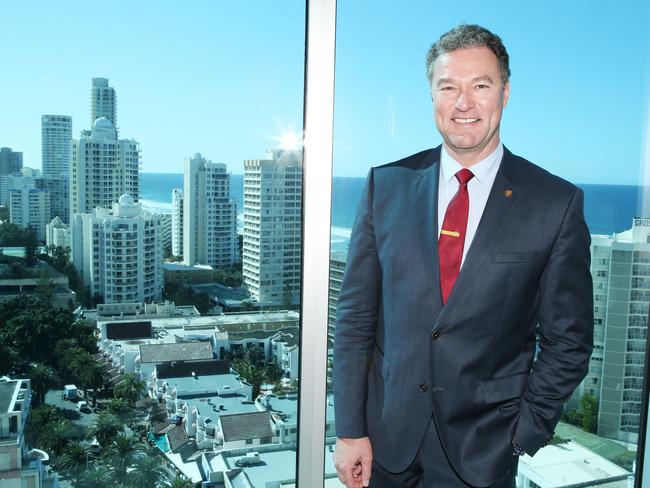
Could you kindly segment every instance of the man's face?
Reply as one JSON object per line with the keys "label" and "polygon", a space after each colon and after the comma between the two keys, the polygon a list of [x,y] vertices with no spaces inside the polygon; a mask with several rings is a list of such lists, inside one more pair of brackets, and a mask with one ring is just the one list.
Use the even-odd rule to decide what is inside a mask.
{"label": "man's face", "polygon": [[461,163],[471,165],[483,159],[496,149],[499,143],[499,127],[503,108],[506,106],[509,94],[509,84],[502,85],[498,60],[494,53],[486,47],[472,47],[441,54],[434,63],[433,78],[431,86],[435,121],[450,154]]}

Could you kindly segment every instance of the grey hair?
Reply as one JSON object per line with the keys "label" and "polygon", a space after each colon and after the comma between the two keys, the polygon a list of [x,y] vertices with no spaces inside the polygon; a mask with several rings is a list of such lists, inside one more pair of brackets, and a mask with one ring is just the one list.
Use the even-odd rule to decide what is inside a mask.
{"label": "grey hair", "polygon": [[485,28],[475,24],[460,24],[444,34],[437,41],[433,43],[426,56],[426,65],[427,79],[431,85],[433,78],[433,67],[437,58],[442,54],[461,49],[473,47],[486,47],[492,51],[497,58],[499,64],[501,75],[501,79],[504,85],[509,81],[510,74],[509,61],[509,56],[505,47],[500,37],[494,34]]}

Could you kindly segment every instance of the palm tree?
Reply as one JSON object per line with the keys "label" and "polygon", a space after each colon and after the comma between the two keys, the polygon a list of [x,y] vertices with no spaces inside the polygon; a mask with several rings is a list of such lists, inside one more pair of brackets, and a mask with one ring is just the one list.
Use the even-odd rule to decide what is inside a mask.
{"label": "palm tree", "polygon": [[84,395],[86,395],[87,388],[92,388],[93,392],[93,408],[96,408],[97,390],[102,387],[104,381],[102,367],[89,355],[86,360],[84,360],[83,364],[78,365],[80,369],[78,376],[81,384],[84,389]]}
{"label": "palm tree", "polygon": [[54,369],[42,363],[33,363],[29,371],[28,375],[30,379],[31,385],[35,400],[34,404],[35,407],[43,404],[46,396],[47,392],[55,387],[59,384],[59,379]]}
{"label": "palm tree", "polygon": [[128,413],[130,409],[129,405],[125,399],[121,398],[113,398],[107,402],[107,408],[109,412],[113,414],[119,416]]}
{"label": "palm tree", "polygon": [[149,488],[159,486],[161,482],[167,478],[166,474],[167,472],[161,463],[161,460],[159,456],[145,456],[137,460],[134,465],[134,469],[129,474],[130,485],[139,488]]}
{"label": "palm tree", "polygon": [[41,430],[37,444],[47,450],[57,454],[61,453],[68,443],[68,438],[71,432],[72,424],[69,420],[58,420],[49,424]]}
{"label": "palm tree", "polygon": [[194,488],[195,485],[191,481],[177,476],[174,479],[166,481],[163,487],[166,488]]}
{"label": "palm tree", "polygon": [[124,430],[123,426],[117,418],[113,415],[108,413],[102,412],[98,416],[95,422],[88,430],[88,437],[95,437],[102,447],[109,445],[118,434]]}
{"label": "palm tree", "polygon": [[146,383],[137,378],[137,376],[133,373],[127,373],[122,379],[114,388],[114,395],[119,398],[123,398],[129,402],[133,406],[146,389]]}
{"label": "palm tree", "polygon": [[63,450],[56,463],[56,468],[68,472],[75,481],[78,482],[81,475],[88,467],[88,463],[91,455],[90,446],[77,441],[75,441],[68,444]]}
{"label": "palm tree", "polygon": [[126,482],[127,470],[133,466],[135,462],[145,454],[145,445],[135,436],[122,432],[117,434],[105,451],[105,455],[114,470],[115,477],[119,482],[124,484]]}
{"label": "palm tree", "polygon": [[94,464],[91,468],[85,471],[79,478],[74,486],[77,488],[95,488],[100,487],[109,483],[112,481],[109,469],[103,466]]}

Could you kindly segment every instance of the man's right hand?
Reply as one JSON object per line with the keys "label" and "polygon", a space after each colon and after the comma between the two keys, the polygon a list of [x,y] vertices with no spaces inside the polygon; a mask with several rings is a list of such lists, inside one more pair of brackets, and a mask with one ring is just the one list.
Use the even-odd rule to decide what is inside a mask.
{"label": "man's right hand", "polygon": [[371,475],[372,457],[372,450],[370,441],[368,437],[362,438],[341,438],[337,439],[335,451],[333,458],[334,462],[340,481],[348,488],[368,487]]}

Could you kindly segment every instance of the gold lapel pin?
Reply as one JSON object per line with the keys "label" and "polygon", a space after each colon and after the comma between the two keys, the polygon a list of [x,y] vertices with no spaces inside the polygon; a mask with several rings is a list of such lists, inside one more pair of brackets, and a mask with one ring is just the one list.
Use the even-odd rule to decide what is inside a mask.
{"label": "gold lapel pin", "polygon": [[512,190],[510,189],[508,189],[504,191],[504,196],[507,198],[511,198],[513,194]]}

